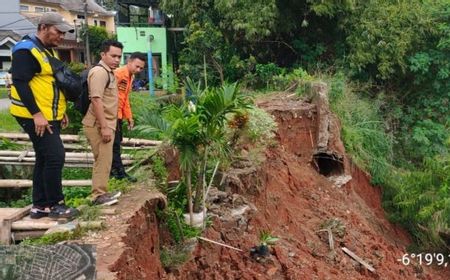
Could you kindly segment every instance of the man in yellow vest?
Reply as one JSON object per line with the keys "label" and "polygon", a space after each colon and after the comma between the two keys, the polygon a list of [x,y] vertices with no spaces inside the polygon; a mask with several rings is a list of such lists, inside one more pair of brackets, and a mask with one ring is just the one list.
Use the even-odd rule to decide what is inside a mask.
{"label": "man in yellow vest", "polygon": [[62,41],[66,32],[73,32],[73,29],[60,14],[53,13],[46,13],[40,18],[36,34],[26,37],[13,48],[11,69],[13,83],[11,87],[11,103],[10,111],[23,129],[29,136],[33,144],[36,160],[33,173],[33,184],[32,197],[33,205],[30,216],[35,219],[44,217],[59,218],[72,218],[78,215],[78,210],[67,207],[64,203],[64,196],[62,190],[62,170],[65,159],[65,151],[60,135],[60,130],[68,126],[68,118],[66,114],[66,100],[63,94],[56,86],[52,68],[49,62],[49,56],[58,57],[52,48],[58,46]]}

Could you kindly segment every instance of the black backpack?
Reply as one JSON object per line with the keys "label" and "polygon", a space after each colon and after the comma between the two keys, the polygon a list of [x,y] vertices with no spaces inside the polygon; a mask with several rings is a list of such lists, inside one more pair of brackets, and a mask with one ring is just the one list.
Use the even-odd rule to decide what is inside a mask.
{"label": "black backpack", "polygon": [[80,76],[72,71],[66,64],[57,58],[53,56],[53,54],[42,45],[40,41],[33,36],[25,36],[24,38],[32,41],[41,51],[46,53],[50,64],[52,68],[54,78],[57,86],[63,93],[65,97],[68,101],[76,102],[79,98],[82,87],[82,82]]}
{"label": "black backpack", "polygon": [[[101,67],[106,70],[105,71],[109,72],[108,71],[103,65],[99,64],[96,65],[88,69],[83,70],[80,74],[82,88],[81,93],[78,98],[75,102],[75,109],[79,111],[83,116],[86,115],[87,112],[89,108],[90,103],[91,103],[89,95],[88,78],[89,71],[93,68],[97,66]],[[105,90],[110,84],[110,77],[108,72],[108,82],[105,87]]]}

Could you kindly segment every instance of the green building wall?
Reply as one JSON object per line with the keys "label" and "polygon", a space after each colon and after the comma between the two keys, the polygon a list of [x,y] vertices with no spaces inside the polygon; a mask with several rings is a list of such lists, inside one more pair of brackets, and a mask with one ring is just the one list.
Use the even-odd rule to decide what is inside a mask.
{"label": "green building wall", "polygon": [[[122,64],[124,64],[126,55],[134,52],[139,51],[147,54],[151,45],[151,50],[153,55],[160,55],[161,59],[161,67],[160,72],[162,75],[162,77],[167,77],[167,35],[166,28],[162,27],[117,27],[117,38],[124,46],[123,52],[124,54],[122,58]],[[163,79],[163,88],[166,89],[167,87],[167,83],[166,79]],[[151,34],[153,36],[153,40],[149,44],[149,38]]]}

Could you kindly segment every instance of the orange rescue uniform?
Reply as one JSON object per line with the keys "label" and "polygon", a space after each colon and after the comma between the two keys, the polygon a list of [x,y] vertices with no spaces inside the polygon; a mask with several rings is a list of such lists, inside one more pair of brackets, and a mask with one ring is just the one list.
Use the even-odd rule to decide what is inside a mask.
{"label": "orange rescue uniform", "polygon": [[129,99],[129,94],[131,90],[133,80],[133,76],[129,72],[126,65],[116,69],[114,72],[117,81],[118,91],[119,91],[118,98],[118,119],[123,119],[130,120],[133,118],[130,104]]}

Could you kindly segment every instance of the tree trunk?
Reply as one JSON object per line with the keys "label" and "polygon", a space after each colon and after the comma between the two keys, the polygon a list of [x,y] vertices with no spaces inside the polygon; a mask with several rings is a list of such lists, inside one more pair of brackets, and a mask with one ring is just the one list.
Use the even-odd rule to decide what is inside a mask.
{"label": "tree trunk", "polygon": [[187,165],[186,175],[185,173],[186,178],[187,192],[188,190],[187,196],[188,194],[188,204],[190,220],[190,226],[193,226],[193,209],[192,194],[191,175],[191,165],[189,162]]}
{"label": "tree trunk", "polygon": [[224,83],[224,78],[223,69],[222,67],[212,55],[211,58],[213,62],[213,64],[217,71],[219,75],[221,82],[222,86]]}
{"label": "tree trunk", "polygon": [[206,173],[207,163],[208,149],[206,146],[205,150],[204,155],[201,166],[201,169],[199,173],[196,185],[195,195],[194,204],[193,209],[194,207],[194,212],[198,213],[202,210],[201,208],[201,204],[203,196],[203,194],[206,184]]}

